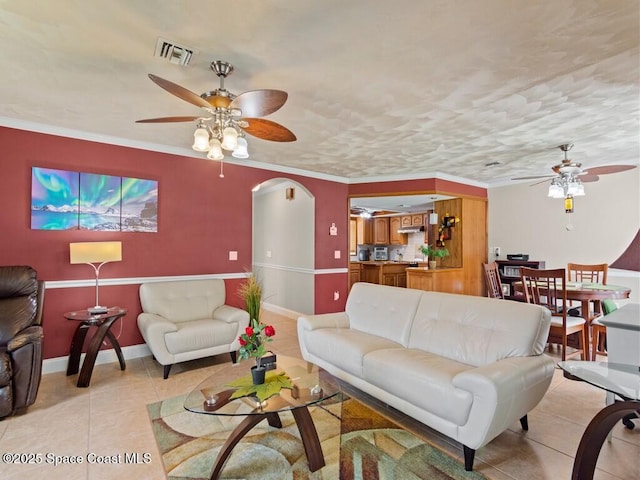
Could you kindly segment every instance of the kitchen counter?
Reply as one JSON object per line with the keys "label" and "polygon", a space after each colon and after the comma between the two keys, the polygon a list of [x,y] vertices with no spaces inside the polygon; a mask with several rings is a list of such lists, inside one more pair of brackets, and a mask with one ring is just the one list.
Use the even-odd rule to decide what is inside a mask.
{"label": "kitchen counter", "polygon": [[402,287],[406,287],[406,270],[410,262],[378,261],[363,261],[361,262],[355,262],[360,264],[360,281],[379,284]]}
{"label": "kitchen counter", "polygon": [[461,268],[438,268],[434,270],[423,267],[410,267],[405,269],[407,280],[407,287],[421,290],[465,294],[464,281],[464,270]]}

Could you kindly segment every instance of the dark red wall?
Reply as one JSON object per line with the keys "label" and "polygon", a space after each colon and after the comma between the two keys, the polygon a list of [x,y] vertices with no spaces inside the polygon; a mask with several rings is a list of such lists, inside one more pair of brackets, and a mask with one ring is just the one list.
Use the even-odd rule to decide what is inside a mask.
{"label": "dark red wall", "polygon": [[[35,268],[42,279],[52,281],[94,278],[89,265],[69,265],[69,242],[122,240],[123,261],[106,264],[101,271],[101,278],[137,278],[182,275],[241,273],[251,268],[252,187],[271,178],[286,178],[302,183],[315,197],[316,212],[315,269],[347,268],[348,262],[348,246],[347,185],[338,183],[258,169],[226,164],[224,178],[219,178],[219,163],[200,158],[185,157],[0,127],[0,144],[2,148],[2,175],[0,179],[0,233],[0,265],[28,264]],[[158,180],[159,184],[159,213],[157,233],[30,230],[31,170],[33,166]],[[47,291],[45,302],[45,358],[66,356],[75,325],[61,316],[65,312],[94,304],[94,287],[81,288],[56,288]],[[140,310],[137,284],[100,287],[100,303],[128,308],[119,341],[123,347],[143,343],[135,320]],[[316,313],[333,312],[344,309],[348,273],[327,276],[337,285],[322,288],[316,295]],[[232,305],[241,305],[235,293],[241,280],[226,280],[227,300]],[[328,227],[334,222],[340,231],[338,236],[328,236]],[[238,251],[238,261],[228,261],[229,250]],[[341,290],[341,300],[334,303],[332,290]],[[340,260],[334,259],[334,249],[344,252]]]}

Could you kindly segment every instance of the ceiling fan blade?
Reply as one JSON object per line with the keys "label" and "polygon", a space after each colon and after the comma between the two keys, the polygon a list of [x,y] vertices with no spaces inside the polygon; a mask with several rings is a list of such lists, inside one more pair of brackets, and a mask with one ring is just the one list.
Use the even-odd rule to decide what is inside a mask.
{"label": "ceiling fan blade", "polygon": [[247,117],[259,117],[266,116],[276,111],[282,107],[288,98],[288,93],[280,90],[263,89],[244,92],[236,97],[229,106],[230,109],[238,109],[242,111],[242,116]]}
{"label": "ceiling fan blade", "polygon": [[583,174],[578,177],[581,182],[584,183],[595,182],[599,180],[599,176],[598,175],[590,174]]}
{"label": "ceiling fan blade", "polygon": [[182,122],[187,122],[196,120],[202,117],[196,116],[175,116],[171,117],[165,117],[137,120],[136,123],[161,123]]}
{"label": "ceiling fan blade", "polygon": [[538,182],[536,182],[528,186],[534,186],[544,183],[548,182],[548,178],[545,178],[545,179]]}
{"label": "ceiling fan blade", "polygon": [[212,107],[208,102],[198,95],[183,87],[167,80],[161,78],[152,74],[148,74],[149,78],[156,84],[170,93],[196,106],[209,109]]}
{"label": "ceiling fan blade", "polygon": [[584,171],[585,174],[590,175],[600,175],[616,173],[629,170],[637,167],[634,165],[610,165],[608,166],[603,166],[591,168]]}
{"label": "ceiling fan blade", "polygon": [[269,120],[258,118],[241,118],[249,125],[241,129],[253,136],[266,140],[280,142],[291,142],[296,140],[296,136],[289,130],[285,127],[275,122]]}

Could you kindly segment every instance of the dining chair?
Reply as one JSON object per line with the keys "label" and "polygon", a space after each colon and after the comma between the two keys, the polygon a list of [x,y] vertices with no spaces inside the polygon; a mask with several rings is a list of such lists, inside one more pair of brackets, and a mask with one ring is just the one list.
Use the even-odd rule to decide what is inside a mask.
{"label": "dining chair", "polygon": [[489,263],[483,263],[488,298],[504,299],[504,295],[498,269],[498,266],[496,262]]}
{"label": "dining chair", "polygon": [[[581,317],[567,316],[568,308],[566,286],[566,272],[565,268],[559,269],[543,270],[520,267],[522,286],[526,302],[543,306],[551,311],[551,322],[548,343],[562,345],[562,361],[579,354],[582,360],[588,360],[589,354],[587,335],[587,327],[585,319]],[[576,349],[573,353],[567,354],[568,336],[578,336]]]}
{"label": "dining chair", "polygon": [[[607,284],[607,278],[608,264],[587,264],[567,263],[568,281],[582,283],[594,283]],[[602,313],[601,301],[597,300],[592,303],[594,307],[593,312],[588,312],[589,318],[600,316]],[[585,312],[580,313],[584,316]]]}

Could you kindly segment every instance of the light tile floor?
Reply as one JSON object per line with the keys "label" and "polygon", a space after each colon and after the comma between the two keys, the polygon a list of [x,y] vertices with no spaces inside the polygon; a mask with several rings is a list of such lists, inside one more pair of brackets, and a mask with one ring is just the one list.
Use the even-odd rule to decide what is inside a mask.
{"label": "light tile floor", "polygon": [[[124,479],[163,479],[164,472],[147,415],[146,404],[186,393],[215,370],[232,373],[229,355],[221,356],[174,365],[168,380],[162,380],[162,368],[150,357],[128,360],[126,371],[120,371],[117,363],[96,366],[89,388],[76,388],[77,376],[66,377],[64,372],[44,375],[36,403],[25,414],[0,421],[0,453],[18,453],[33,454],[32,460],[43,459],[41,464],[8,464],[0,461],[0,480],[59,479],[79,480]],[[556,371],[551,387],[539,406],[529,414],[529,431],[524,433],[518,422],[476,453],[475,469],[491,479],[570,479],[575,450],[587,424],[605,404],[604,392],[587,384],[564,379],[560,371]],[[640,420],[636,420],[637,428],[629,431],[618,424],[614,429],[612,443],[605,442],[598,461],[597,479],[640,479]],[[359,397],[431,442],[437,444],[462,462],[462,450],[460,445],[361,393],[350,390],[351,395]],[[300,356],[295,320],[269,312],[264,312],[263,320],[275,326],[277,334],[269,348],[282,355]],[[138,454],[138,464],[131,454]],[[79,458],[83,463],[70,463]],[[556,352],[548,352],[557,360]],[[125,454],[130,455],[126,464]]]}

